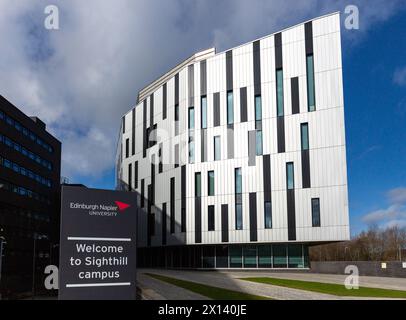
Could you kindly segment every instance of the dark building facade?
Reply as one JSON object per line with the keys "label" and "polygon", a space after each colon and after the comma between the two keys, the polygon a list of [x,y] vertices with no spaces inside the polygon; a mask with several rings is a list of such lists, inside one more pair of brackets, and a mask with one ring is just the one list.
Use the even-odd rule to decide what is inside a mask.
{"label": "dark building facade", "polygon": [[60,189],[61,143],[54,137],[46,131],[46,124],[36,117],[28,117],[3,97],[0,95],[0,236],[4,245],[2,261],[0,288],[3,298],[14,294],[31,292],[33,288],[43,288],[44,269],[46,265],[56,263],[59,238]]}

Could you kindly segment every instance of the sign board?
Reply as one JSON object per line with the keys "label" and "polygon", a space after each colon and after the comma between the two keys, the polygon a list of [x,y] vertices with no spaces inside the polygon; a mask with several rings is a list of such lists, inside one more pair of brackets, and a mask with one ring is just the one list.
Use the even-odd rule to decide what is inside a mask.
{"label": "sign board", "polygon": [[402,264],[402,268],[406,268],[406,262],[403,262]]}
{"label": "sign board", "polygon": [[59,299],[67,300],[120,299],[124,300],[135,299],[136,290],[136,197],[134,193],[127,192],[89,189],[84,187],[62,186],[61,221],[59,274]]}

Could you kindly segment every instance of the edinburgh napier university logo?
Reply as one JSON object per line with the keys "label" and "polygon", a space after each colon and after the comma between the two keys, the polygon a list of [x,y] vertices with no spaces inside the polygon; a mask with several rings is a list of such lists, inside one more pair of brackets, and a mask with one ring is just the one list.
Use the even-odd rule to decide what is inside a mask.
{"label": "edinburgh napier university logo", "polygon": [[116,206],[100,204],[101,205],[93,204],[75,203],[71,202],[70,204],[70,208],[72,209],[89,210],[89,215],[110,216],[116,216],[118,212],[122,212],[131,206],[129,204],[119,201],[115,201],[113,202],[117,205]]}
{"label": "edinburgh napier university logo", "polygon": [[81,187],[63,186],[62,191],[59,284],[59,299],[135,299],[136,289],[135,285],[136,267],[136,219],[137,209],[135,193],[116,191],[90,189]]}

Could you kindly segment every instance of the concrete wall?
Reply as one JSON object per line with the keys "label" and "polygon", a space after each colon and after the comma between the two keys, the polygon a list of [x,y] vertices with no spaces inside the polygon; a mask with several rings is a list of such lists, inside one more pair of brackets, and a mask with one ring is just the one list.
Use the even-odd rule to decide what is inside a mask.
{"label": "concrete wall", "polygon": [[345,274],[345,270],[346,266],[351,265],[356,265],[359,269],[359,275],[364,276],[370,276],[393,277],[406,277],[406,265],[404,269],[403,266],[406,262],[403,263],[395,261],[390,262],[386,262],[386,269],[381,268],[383,262],[369,261],[337,261],[325,262],[311,261],[310,271],[316,273],[343,274]]}

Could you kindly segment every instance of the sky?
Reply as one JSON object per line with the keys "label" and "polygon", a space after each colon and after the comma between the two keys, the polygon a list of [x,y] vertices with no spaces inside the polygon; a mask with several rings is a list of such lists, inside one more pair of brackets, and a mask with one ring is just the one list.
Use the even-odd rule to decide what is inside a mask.
{"label": "sky", "polygon": [[[90,187],[114,189],[114,161],[121,116],[135,105],[138,91],[185,58],[200,50],[212,47],[222,51],[324,14],[340,11],[344,21],[346,5],[356,5],[359,10],[359,30],[342,29],[342,40],[349,202],[351,233],[356,234],[372,225],[385,226],[406,226],[406,1],[398,0],[217,0],[144,0],[0,0],[0,93],[28,115],[36,115],[46,122],[48,130],[62,142],[62,174],[73,183],[82,183]],[[59,8],[59,30],[48,30],[44,27],[45,7],[52,4]]]}

